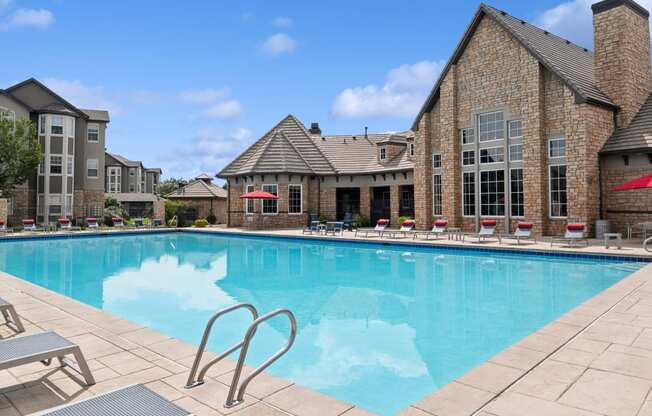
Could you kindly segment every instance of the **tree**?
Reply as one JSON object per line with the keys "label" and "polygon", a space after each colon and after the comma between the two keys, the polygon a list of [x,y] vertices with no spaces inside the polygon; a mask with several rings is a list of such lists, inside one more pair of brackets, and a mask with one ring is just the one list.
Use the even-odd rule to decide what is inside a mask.
{"label": "tree", "polygon": [[37,137],[36,127],[30,120],[22,118],[16,121],[8,120],[0,118],[0,190],[4,196],[8,196],[12,194],[15,187],[24,183],[36,170],[42,158],[42,152]]}
{"label": "tree", "polygon": [[188,184],[187,180],[180,178],[170,178],[163,181],[161,181],[158,187],[158,191],[159,195],[164,196]]}

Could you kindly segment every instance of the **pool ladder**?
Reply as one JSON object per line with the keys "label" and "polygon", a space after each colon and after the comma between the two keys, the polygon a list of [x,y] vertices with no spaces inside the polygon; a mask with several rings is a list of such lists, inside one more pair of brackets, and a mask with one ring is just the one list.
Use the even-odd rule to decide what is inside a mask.
{"label": "pool ladder", "polygon": [[643,246],[644,249],[649,252],[652,252],[652,251],[649,247],[648,249],[648,244],[652,244],[652,237],[651,237],[649,238],[648,238],[644,241]]}
{"label": "pool ladder", "polygon": [[[189,375],[185,388],[192,388],[203,384],[207,371],[214,365],[236,350],[241,349],[224,407],[231,408],[243,402],[246,390],[250,382],[258,375],[276,361],[290,349],[296,337],[297,326],[294,314],[288,309],[278,309],[259,317],[257,309],[253,305],[246,303],[241,303],[221,310],[214,314],[209,320],[204,331],[200,345]],[[250,342],[254,336],[260,324],[279,315],[285,315],[290,323],[290,335],[285,345],[254,370],[240,384],[240,379]],[[234,345],[207,363],[200,369],[200,365],[213,325],[217,319],[229,313],[241,309],[246,309],[251,313],[253,321],[248,328],[242,341]]]}

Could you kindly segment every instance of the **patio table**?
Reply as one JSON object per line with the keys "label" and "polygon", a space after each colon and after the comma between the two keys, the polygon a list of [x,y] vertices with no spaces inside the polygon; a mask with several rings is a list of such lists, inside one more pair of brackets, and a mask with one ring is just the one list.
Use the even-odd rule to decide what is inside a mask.
{"label": "patio table", "polygon": [[649,237],[647,236],[652,236],[652,222],[642,222],[631,225],[633,224],[628,224],[627,229],[627,239],[631,239],[635,233],[636,234],[642,235],[644,241]]}

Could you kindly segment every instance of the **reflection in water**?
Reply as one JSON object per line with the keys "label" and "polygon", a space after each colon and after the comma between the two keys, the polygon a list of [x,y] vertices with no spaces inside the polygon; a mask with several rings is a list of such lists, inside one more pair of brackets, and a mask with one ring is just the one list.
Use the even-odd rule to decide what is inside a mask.
{"label": "reflection in water", "polygon": [[[242,301],[254,304],[261,313],[288,306],[298,318],[298,338],[290,353],[270,368],[270,372],[382,414],[392,414],[451,380],[637,269],[639,265],[523,256],[505,256],[415,248],[407,251],[385,246],[338,243],[314,243],[173,233],[137,236],[12,242],[0,244],[0,269],[196,345],[210,316],[219,309]],[[287,323],[280,318],[260,327],[252,346],[249,364],[257,365],[286,342]],[[209,350],[219,351],[240,340],[251,319],[244,310],[216,323]]]}

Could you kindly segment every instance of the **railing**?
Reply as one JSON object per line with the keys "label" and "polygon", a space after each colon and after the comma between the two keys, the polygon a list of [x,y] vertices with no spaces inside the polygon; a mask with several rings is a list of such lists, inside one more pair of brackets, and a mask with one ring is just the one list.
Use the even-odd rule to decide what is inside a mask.
{"label": "railing", "polygon": [[652,252],[652,249],[651,249],[647,246],[652,243],[652,237],[650,237],[645,240],[643,244],[644,249],[649,252]]}

